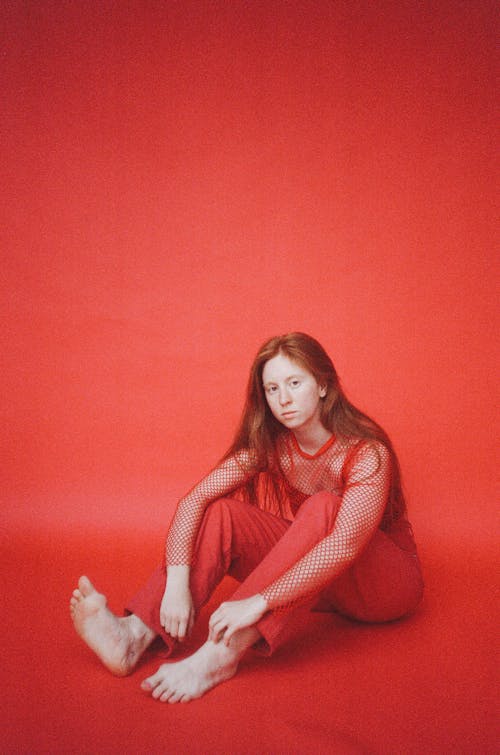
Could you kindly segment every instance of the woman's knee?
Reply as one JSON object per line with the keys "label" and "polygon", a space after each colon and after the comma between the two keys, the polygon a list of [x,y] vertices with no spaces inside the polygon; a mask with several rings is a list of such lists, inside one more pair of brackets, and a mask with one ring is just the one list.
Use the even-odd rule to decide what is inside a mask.
{"label": "woman's knee", "polygon": [[226,497],[222,497],[211,502],[205,510],[203,517],[205,520],[216,519],[220,519],[227,515],[230,511],[230,508],[239,502]]}
{"label": "woman's knee", "polygon": [[198,549],[204,541],[208,540],[212,541],[226,530],[231,521],[231,517],[229,508],[231,504],[230,500],[226,498],[221,498],[215,500],[205,509],[197,537],[196,548]]}
{"label": "woman's knee", "polygon": [[245,502],[234,498],[224,497],[215,500],[207,507],[204,513],[201,530],[214,530],[220,532],[225,531],[227,532],[240,529],[245,526],[248,519],[258,509]]}
{"label": "woman's knee", "polygon": [[298,511],[295,518],[300,519],[320,516],[324,519],[325,517],[331,521],[332,527],[341,503],[341,498],[329,491],[321,491],[309,497],[303,502]]}
{"label": "woman's knee", "polygon": [[300,508],[300,510],[320,506],[337,509],[341,502],[341,497],[328,490],[322,490],[312,495],[306,499]]}

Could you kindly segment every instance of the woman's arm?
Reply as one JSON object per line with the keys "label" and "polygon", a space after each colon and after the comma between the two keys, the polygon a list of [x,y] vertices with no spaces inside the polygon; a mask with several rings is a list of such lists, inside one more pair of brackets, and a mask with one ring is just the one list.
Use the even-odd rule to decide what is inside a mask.
{"label": "woman's arm", "polygon": [[175,565],[187,565],[191,563],[196,536],[206,507],[213,501],[227,495],[250,480],[258,472],[255,460],[249,451],[242,450],[225,460],[206,476],[185,496],[180,500],[168,534],[166,546],[166,561],[168,567]]}
{"label": "woman's arm", "polygon": [[160,607],[160,623],[168,634],[182,642],[190,634],[194,624],[195,612],[189,585],[189,575],[190,567],[186,565],[169,566],[166,586]]}
{"label": "woman's arm", "polygon": [[189,583],[190,577],[190,566],[195,539],[206,507],[214,500],[226,495],[249,480],[257,471],[256,463],[252,463],[250,453],[246,451],[240,451],[220,464],[189,492],[179,503],[168,533],[166,549],[167,577],[166,585],[160,608],[160,623],[171,636],[182,641],[189,635],[194,624],[195,614]]}
{"label": "woman's arm", "polygon": [[311,550],[261,593],[271,610],[287,608],[315,594],[354,562],[378,527],[385,509],[390,482],[391,464],[389,453],[381,443],[371,443],[363,445],[351,466],[345,490],[332,532],[315,546]]}

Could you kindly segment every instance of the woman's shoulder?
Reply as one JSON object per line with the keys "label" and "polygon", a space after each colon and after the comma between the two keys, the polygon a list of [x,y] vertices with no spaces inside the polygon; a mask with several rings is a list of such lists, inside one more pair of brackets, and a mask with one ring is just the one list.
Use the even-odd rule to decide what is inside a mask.
{"label": "woman's shoulder", "polygon": [[378,467],[389,463],[391,456],[390,451],[386,444],[381,440],[374,438],[359,437],[350,436],[350,437],[339,439],[340,447],[344,449],[346,462],[351,466],[358,463],[368,465],[374,465]]}

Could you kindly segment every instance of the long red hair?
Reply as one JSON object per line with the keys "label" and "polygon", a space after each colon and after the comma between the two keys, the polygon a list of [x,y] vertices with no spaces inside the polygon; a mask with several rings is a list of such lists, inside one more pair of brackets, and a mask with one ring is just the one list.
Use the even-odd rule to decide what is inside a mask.
{"label": "long red hair", "polygon": [[[309,335],[299,332],[293,332],[267,340],[259,350],[251,367],[244,408],[239,426],[232,444],[223,459],[247,448],[272,487],[267,490],[278,503],[280,510],[284,508],[283,496],[286,489],[277,450],[277,439],[286,431],[270,411],[263,387],[262,374],[265,363],[280,353],[304,368],[313,375],[319,385],[326,387],[326,396],[321,399],[321,422],[336,438],[380,442],[387,448],[391,459],[391,482],[385,520],[393,521],[404,513],[406,508],[402,489],[399,463],[390,439],[381,426],[349,402],[341,386],[339,378],[332,361],[320,343]],[[251,478],[244,492],[246,499],[255,501],[258,494],[262,495],[262,479]]]}

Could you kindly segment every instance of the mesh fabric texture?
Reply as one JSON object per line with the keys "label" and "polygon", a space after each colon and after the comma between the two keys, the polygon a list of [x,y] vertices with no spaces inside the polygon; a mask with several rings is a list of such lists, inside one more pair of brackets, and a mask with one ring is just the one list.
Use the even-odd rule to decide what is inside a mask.
{"label": "mesh fabric texture", "polygon": [[[285,609],[315,594],[355,560],[381,523],[386,508],[391,476],[391,462],[389,453],[383,444],[375,441],[344,440],[338,439],[327,444],[314,456],[306,455],[299,447],[291,432],[279,440],[278,453],[287,493],[292,518],[306,499],[319,491],[329,491],[343,498],[332,531],[261,593],[271,609]],[[213,501],[230,494],[242,487],[259,471],[248,452],[242,451],[217,466],[179,502],[167,539],[166,558],[168,565],[191,563],[196,535],[206,507]]]}

